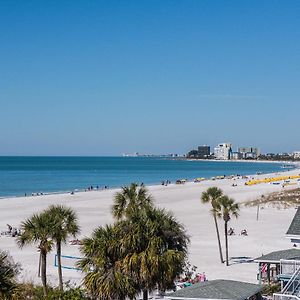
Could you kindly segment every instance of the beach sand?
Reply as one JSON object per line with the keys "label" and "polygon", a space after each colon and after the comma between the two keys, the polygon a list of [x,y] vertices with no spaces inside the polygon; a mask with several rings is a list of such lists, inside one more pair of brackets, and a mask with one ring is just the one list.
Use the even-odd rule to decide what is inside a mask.
{"label": "beach sand", "polygon": [[[191,264],[198,267],[197,272],[204,272],[209,280],[216,279],[231,279],[258,283],[256,278],[258,267],[256,263],[233,264],[228,267],[220,263],[214,224],[210,211],[210,205],[203,205],[200,200],[201,193],[211,186],[216,186],[222,189],[225,193],[240,203],[257,198],[264,194],[282,190],[282,185],[262,184],[251,186],[245,186],[245,179],[224,179],[215,181],[209,180],[198,183],[187,183],[183,185],[153,186],[148,187],[149,191],[154,197],[156,205],[171,210],[178,220],[184,224],[191,241],[189,248],[189,259]],[[75,193],[74,195],[68,194],[45,195],[41,196],[0,199],[0,231],[5,231],[8,224],[17,228],[23,220],[53,204],[63,204],[71,207],[77,212],[81,229],[79,239],[90,235],[96,227],[112,222],[112,218],[110,213],[113,197],[117,190],[104,190]],[[247,256],[255,258],[272,251],[291,248],[293,244],[284,236],[296,211],[295,208],[283,209],[272,207],[264,207],[260,210],[258,222],[256,219],[257,207],[250,208],[241,206],[240,217],[230,221],[229,226],[234,228],[236,235],[229,237],[229,256]],[[14,238],[1,235],[0,240],[0,249],[9,251],[14,260],[21,263],[22,269],[20,280],[41,283],[37,275],[39,255],[35,246],[29,246],[19,249]],[[57,269],[54,265],[55,248],[48,256],[48,273],[49,281],[56,285],[57,282]],[[82,275],[79,271],[63,269],[64,279],[77,283],[81,283]],[[67,244],[62,249],[63,255],[80,256],[79,247]],[[224,225],[221,219],[219,225],[224,251]],[[238,233],[243,229],[247,229],[249,236],[242,236]],[[300,174],[299,168],[283,174]],[[283,188],[288,189],[300,186],[299,180],[296,185]],[[266,175],[256,175],[250,177],[261,178],[268,177]],[[269,177],[280,176],[281,172],[268,175]],[[233,182],[237,184],[236,188],[232,186]]]}

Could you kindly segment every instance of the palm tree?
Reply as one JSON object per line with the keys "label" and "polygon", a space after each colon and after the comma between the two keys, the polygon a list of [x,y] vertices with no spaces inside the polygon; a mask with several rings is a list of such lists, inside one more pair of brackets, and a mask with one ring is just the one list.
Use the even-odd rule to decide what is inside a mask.
{"label": "palm tree", "polygon": [[104,227],[100,227],[94,231],[91,238],[84,238],[81,250],[85,257],[79,261],[78,266],[85,274],[83,282],[87,289],[94,298],[99,298],[107,300],[119,299],[124,300],[128,297],[133,300],[139,288],[138,286],[130,276],[126,276],[122,270],[122,264],[120,252],[120,243],[121,227],[117,225],[107,225]]}
{"label": "palm tree", "polygon": [[222,216],[224,221],[225,238],[226,256],[226,263],[227,267],[229,265],[228,252],[228,223],[233,215],[236,219],[239,215],[239,205],[232,199],[227,196],[222,196],[220,199],[220,203],[221,211],[219,212],[219,216]]}
{"label": "palm tree", "polygon": [[94,231],[92,238],[84,240],[81,250],[85,258],[80,261],[79,265],[85,274],[84,281],[85,285],[95,298],[100,295],[104,299],[116,299],[135,298],[139,293],[143,292],[143,299],[148,299],[148,292],[156,288],[163,291],[174,286],[174,279],[184,271],[187,254],[187,245],[189,240],[182,225],[169,213],[161,209],[154,208],[152,198],[144,187],[138,187],[135,183],[128,187],[123,187],[121,192],[116,194],[112,212],[117,221],[111,226],[101,227]]}
{"label": "palm tree", "polygon": [[12,259],[8,254],[7,252],[1,251],[0,252],[0,298],[3,299],[10,299],[11,296],[16,288],[16,277],[19,273],[20,267],[19,265],[14,263]]}
{"label": "palm tree", "polygon": [[61,260],[61,251],[62,243],[66,243],[68,237],[71,236],[75,237],[80,231],[76,214],[72,209],[62,205],[51,205],[45,212],[48,216],[51,221],[51,237],[53,241],[55,241],[57,253],[57,261],[59,281],[59,287],[62,292],[63,289],[62,267]]}
{"label": "palm tree", "polygon": [[138,282],[143,293],[143,300],[148,299],[148,292],[157,288],[161,291],[168,289],[174,288],[174,279],[183,272],[185,266],[187,255],[187,245],[189,241],[184,228],[170,213],[162,209],[152,208],[141,215],[134,218],[134,222],[123,221],[122,227],[124,232],[120,241],[121,245],[120,249],[125,249],[123,264],[124,271]]}
{"label": "palm tree", "polygon": [[219,201],[223,194],[222,190],[216,187],[211,187],[206,190],[208,191],[203,192],[201,198],[202,203],[210,203],[212,207],[211,211],[213,216],[216,230],[218,244],[220,257],[221,263],[224,263],[221,244],[220,237],[217,220],[219,209],[220,211],[220,206]]}
{"label": "palm tree", "polygon": [[29,244],[38,243],[38,249],[40,253],[41,263],[41,278],[43,287],[43,291],[45,296],[47,295],[47,277],[46,272],[47,258],[47,254],[51,251],[52,247],[51,232],[51,220],[49,219],[49,215],[44,212],[33,215],[25,221],[21,223],[21,230],[22,234],[18,237],[17,242],[20,248],[24,246]]}
{"label": "palm tree", "polygon": [[139,187],[137,183],[133,183],[128,187],[122,187],[122,191],[115,194],[114,200],[114,204],[112,208],[112,213],[115,219],[119,220],[123,218],[130,217],[133,213],[142,209],[149,208],[153,206],[153,200],[151,195],[149,195],[147,189],[143,186]]}
{"label": "palm tree", "polygon": [[172,287],[175,277],[182,272],[186,257],[187,247],[189,240],[182,225],[175,220],[173,216],[163,210],[155,209],[153,203],[153,199],[145,187],[139,187],[134,183],[127,187],[123,187],[121,192],[115,194],[115,202],[112,209],[113,216],[118,220],[124,221],[121,227],[125,231],[121,236],[120,242],[122,246],[119,248],[124,250],[124,270],[139,283],[143,293],[143,299],[148,299],[148,292],[152,290],[158,286],[162,290]]}
{"label": "palm tree", "polygon": [[145,214],[133,217],[134,221],[128,219],[119,221],[113,225],[99,228],[95,230],[91,238],[84,239],[81,250],[85,257],[79,261],[78,265],[85,274],[84,279],[84,284],[92,296],[96,298],[100,296],[104,299],[134,299],[139,293],[143,292],[143,299],[148,299],[148,292],[157,288],[162,291],[174,287],[174,279],[183,272],[187,255],[187,250],[188,238],[182,225],[170,214],[161,209],[153,209],[148,210]]}

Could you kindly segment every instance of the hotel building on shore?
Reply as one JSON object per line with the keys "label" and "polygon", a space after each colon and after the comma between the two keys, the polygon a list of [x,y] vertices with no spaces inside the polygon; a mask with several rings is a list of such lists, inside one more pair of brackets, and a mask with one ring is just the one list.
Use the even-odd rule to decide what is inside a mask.
{"label": "hotel building on shore", "polygon": [[238,151],[242,156],[243,159],[245,159],[249,158],[254,159],[260,156],[261,154],[260,149],[255,147],[240,147],[239,146]]}
{"label": "hotel building on shore", "polygon": [[294,159],[300,159],[300,151],[294,151],[292,155]]}
{"label": "hotel building on shore", "polygon": [[222,160],[229,160],[231,155],[232,149],[232,144],[230,143],[220,143],[222,144],[218,144],[214,149],[214,153],[215,159]]}

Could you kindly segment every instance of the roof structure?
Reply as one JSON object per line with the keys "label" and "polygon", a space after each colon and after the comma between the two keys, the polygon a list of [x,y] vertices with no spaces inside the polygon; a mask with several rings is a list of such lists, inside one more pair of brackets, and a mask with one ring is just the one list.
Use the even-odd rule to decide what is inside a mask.
{"label": "roof structure", "polygon": [[288,235],[299,236],[300,236],[300,207],[298,207],[297,211],[294,217],[286,234]]}
{"label": "roof structure", "polygon": [[167,296],[166,298],[174,300],[179,299],[201,300],[202,299],[209,300],[207,299],[219,300],[217,299],[228,300],[244,300],[260,292],[264,288],[260,285],[230,280],[213,280],[211,281],[201,282],[177,291]]}
{"label": "roof structure", "polygon": [[300,250],[298,249],[293,248],[291,249],[276,251],[261,256],[253,260],[256,262],[263,262],[268,263],[266,262],[275,263],[280,263],[280,260],[300,260]]}

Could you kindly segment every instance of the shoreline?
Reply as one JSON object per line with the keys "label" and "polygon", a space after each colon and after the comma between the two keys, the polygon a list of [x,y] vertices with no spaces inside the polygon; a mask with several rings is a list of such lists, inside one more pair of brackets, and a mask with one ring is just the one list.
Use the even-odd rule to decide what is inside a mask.
{"label": "shoreline", "polygon": [[225,162],[232,163],[236,162],[249,163],[263,163],[286,164],[297,165],[299,169],[300,167],[300,161],[281,161],[275,160],[277,161],[267,160],[261,160],[241,159],[233,160],[227,159],[229,160],[215,159],[200,159],[186,158],[186,160],[191,161],[198,161],[205,162],[203,161],[216,162]]}
{"label": "shoreline", "polygon": [[[0,199],[10,199],[19,198],[26,197],[24,198],[31,197],[40,197],[46,195],[64,195],[72,193],[76,194],[83,192],[101,191],[110,190],[116,190],[120,189],[123,185],[118,186],[112,186],[107,189],[103,188],[104,187],[99,188],[95,188],[91,190],[87,190],[87,188],[77,188],[70,190],[47,192],[39,191],[41,192],[33,192],[27,195],[0,195]],[[289,164],[294,165],[294,168],[288,169],[283,169],[279,171],[275,171],[268,173],[261,173],[261,175],[267,175],[272,174],[280,172],[286,172],[298,169],[300,169],[300,162],[284,161],[270,161],[264,160],[266,161],[250,160],[226,160],[204,159],[183,159],[189,161],[212,162],[240,163],[260,163]],[[161,186],[161,181],[156,183],[144,184],[148,187],[157,186]],[[253,177],[258,174],[244,174],[243,176]],[[213,177],[219,176],[220,175],[216,175],[205,179],[205,181],[212,180]],[[232,176],[236,176],[238,174],[233,174],[229,175],[226,175],[225,178]],[[187,179],[187,182],[191,182],[195,179]],[[182,178],[178,178],[178,180],[180,179]]]}
{"label": "shoreline", "polygon": [[[232,179],[206,180],[198,183],[188,182],[180,185],[172,184],[167,186],[157,185],[146,186],[149,192],[155,200],[155,205],[170,211],[184,225],[191,240],[189,251],[189,260],[191,264],[198,266],[198,271],[206,273],[208,279],[228,278],[234,280],[242,280],[250,282],[256,282],[257,264],[234,264],[229,267],[220,264],[213,220],[210,213],[210,206],[201,203],[200,198],[203,191],[212,186],[216,186],[223,190],[225,194],[231,197],[241,204],[240,218],[230,220],[230,226],[234,228],[237,234],[229,239],[229,256],[248,256],[254,258],[272,251],[291,248],[292,246],[289,240],[284,237],[295,211],[294,207],[282,210],[266,206],[260,213],[260,220],[256,221],[256,207],[244,207],[243,203],[270,193],[283,190],[282,186],[265,183],[253,186],[245,186],[246,179],[241,177]],[[53,204],[61,204],[72,208],[77,213],[81,232],[79,239],[89,236],[97,227],[112,223],[111,208],[114,196],[118,189],[109,189],[87,192],[78,192],[74,194],[56,194],[36,196],[18,197],[7,202],[7,198],[0,199],[0,232],[6,229],[6,223],[18,228],[20,223],[32,215],[41,211]],[[40,279],[37,276],[38,255],[35,245],[19,249],[13,237],[0,236],[1,249],[9,251],[14,260],[21,263],[23,270],[19,279],[40,283]],[[54,250],[48,257],[49,264],[48,268],[49,282],[57,283],[57,269],[54,265]],[[82,279],[82,274],[74,270],[63,269],[64,279],[76,283],[80,283]],[[77,257],[81,256],[78,246],[66,244],[63,248],[63,254]],[[288,174],[281,172],[257,175],[251,175],[248,177],[262,178],[276,174]],[[219,219],[222,245],[224,245],[223,229],[224,223]],[[245,228],[248,232],[248,237],[241,237],[238,233]],[[297,168],[287,173],[292,175],[300,172]],[[295,185],[283,188],[286,190],[295,188]],[[233,187],[233,182],[238,185]],[[300,182],[296,182],[299,188]]]}

